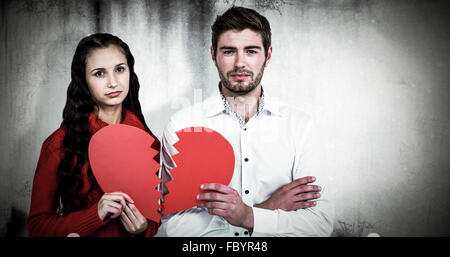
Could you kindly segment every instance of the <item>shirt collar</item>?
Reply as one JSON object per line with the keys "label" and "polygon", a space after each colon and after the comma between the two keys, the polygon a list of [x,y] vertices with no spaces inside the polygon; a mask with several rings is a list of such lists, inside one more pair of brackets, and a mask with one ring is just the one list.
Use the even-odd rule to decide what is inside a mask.
{"label": "shirt collar", "polygon": [[281,116],[282,116],[281,108],[280,103],[274,98],[269,96],[264,96],[264,110],[274,115]]}
{"label": "shirt collar", "polygon": [[[225,112],[225,108],[221,99],[221,94],[220,90],[217,90],[213,95],[206,99],[203,103],[203,115],[206,119],[206,117],[211,117]],[[220,81],[219,83],[219,88],[220,86]]]}
{"label": "shirt collar", "polygon": [[[206,117],[211,117],[217,115],[221,113],[226,113],[227,111],[223,101],[223,95],[220,89],[220,81],[218,84],[218,90],[214,94],[204,101],[203,106],[203,115],[206,119]],[[262,90],[262,103],[259,107],[258,113],[263,113],[266,111],[272,114],[282,116],[279,103],[275,99],[268,96]]]}

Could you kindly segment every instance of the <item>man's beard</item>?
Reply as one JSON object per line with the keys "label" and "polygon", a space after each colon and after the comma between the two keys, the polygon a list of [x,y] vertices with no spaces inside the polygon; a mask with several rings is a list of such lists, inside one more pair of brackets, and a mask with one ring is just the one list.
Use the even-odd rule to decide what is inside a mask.
{"label": "man's beard", "polygon": [[[238,95],[244,95],[250,92],[256,88],[260,83],[264,72],[265,62],[254,79],[254,73],[251,71],[243,69],[235,69],[231,71],[227,72],[227,77],[224,77],[224,76],[221,70],[217,67],[221,81],[221,84],[231,92]],[[243,82],[237,82],[237,84],[233,85],[229,79],[229,78],[232,73],[244,73],[249,74],[252,80],[246,85],[243,85]]]}

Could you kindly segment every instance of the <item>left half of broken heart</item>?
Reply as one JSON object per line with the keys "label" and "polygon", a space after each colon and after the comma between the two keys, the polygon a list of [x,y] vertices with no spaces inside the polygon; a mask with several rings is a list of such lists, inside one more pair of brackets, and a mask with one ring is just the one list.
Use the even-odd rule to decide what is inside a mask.
{"label": "left half of broken heart", "polygon": [[132,126],[121,124],[111,124],[99,130],[93,135],[89,144],[89,159],[93,173],[98,183],[104,192],[122,192],[127,194],[132,198],[137,209],[147,218],[154,221],[159,222],[161,215],[157,212],[160,208],[159,202],[161,195],[156,189],[161,180],[157,175],[160,165],[154,159],[158,151],[150,147],[155,139],[149,134],[143,130]]}

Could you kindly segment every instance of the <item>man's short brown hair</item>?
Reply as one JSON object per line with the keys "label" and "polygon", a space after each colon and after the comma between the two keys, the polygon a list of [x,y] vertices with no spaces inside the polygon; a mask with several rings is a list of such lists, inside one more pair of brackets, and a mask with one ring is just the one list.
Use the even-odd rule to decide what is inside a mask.
{"label": "man's short brown hair", "polygon": [[245,29],[249,29],[256,32],[260,33],[263,43],[266,58],[271,44],[271,32],[270,25],[267,19],[254,10],[248,8],[231,6],[222,16],[218,15],[215,21],[211,27],[212,31],[212,45],[214,52],[214,56],[216,56],[217,50],[217,46],[218,40],[221,34],[229,30],[236,30],[241,31]]}

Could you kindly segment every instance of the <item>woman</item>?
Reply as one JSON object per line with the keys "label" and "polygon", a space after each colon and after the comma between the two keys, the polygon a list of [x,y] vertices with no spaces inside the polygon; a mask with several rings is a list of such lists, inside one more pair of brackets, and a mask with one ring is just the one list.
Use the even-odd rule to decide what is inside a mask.
{"label": "woman", "polygon": [[[28,231],[31,236],[122,236],[143,235],[152,236],[157,232],[158,224],[145,218],[134,205],[132,199],[123,192],[102,192],[92,173],[88,158],[88,147],[90,139],[95,132],[109,124],[120,123],[135,126],[148,132],[156,140],[152,147],[159,152],[159,141],[151,132],[143,117],[138,96],[140,86],[134,70],[134,59],[127,44],[113,35],[99,33],[83,38],[78,45],[73,58],[71,69],[71,81],[68,88],[66,104],[63,111],[63,120],[61,125],[43,144],[34,179],[28,223]],[[159,154],[154,159],[159,162]]]}

